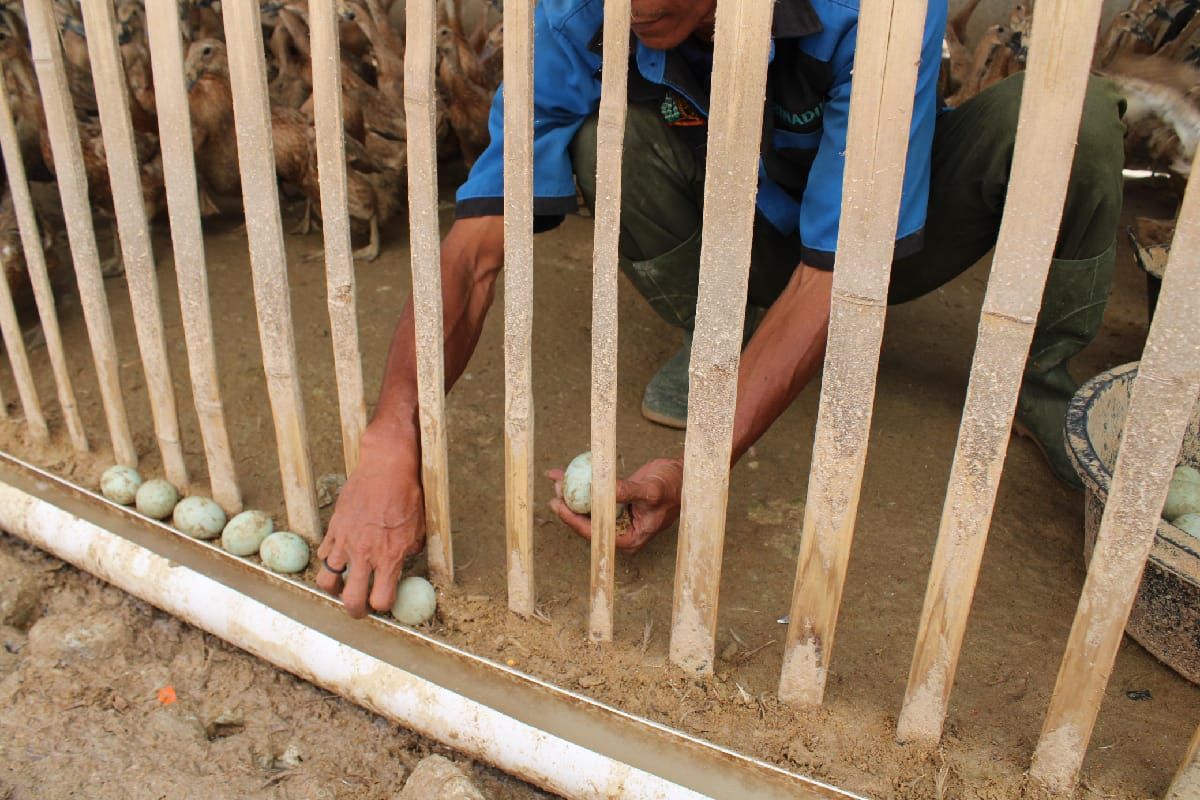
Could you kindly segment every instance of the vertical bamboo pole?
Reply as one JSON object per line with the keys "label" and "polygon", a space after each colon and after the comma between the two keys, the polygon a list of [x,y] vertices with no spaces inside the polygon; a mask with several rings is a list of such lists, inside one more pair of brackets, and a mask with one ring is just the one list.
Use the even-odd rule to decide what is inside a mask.
{"label": "vertical bamboo pole", "polygon": [[443,316],[437,186],[436,117],[437,94],[435,89],[437,9],[436,0],[408,0],[406,15],[405,80],[404,84],[407,131],[411,264],[418,367],[418,393],[422,451],[422,476],[425,500],[428,560],[432,579],[443,584],[453,583],[454,569],[448,482],[448,449],[446,433],[443,340]]}
{"label": "vertical bamboo pole", "polygon": [[7,279],[0,278],[0,331],[2,331],[6,351],[9,357],[27,425],[33,439],[40,442],[48,441],[49,433],[30,367],[24,341]]}
{"label": "vertical bamboo pole", "polygon": [[154,427],[166,478],[183,491],[189,486],[189,479],[183,455],[174,389],[167,353],[157,279],[141,186],[140,172],[129,108],[125,74],[117,39],[114,5],[110,0],[83,0],[82,11],[87,34],[87,44],[99,111],[111,189],[113,197],[136,334],[146,379]]}
{"label": "vertical bamboo pole", "polygon": [[327,295],[341,423],[344,460],[347,474],[352,473],[357,465],[361,437],[366,425],[366,412],[356,310],[355,278],[348,211],[339,48],[334,0],[311,0],[309,11],[315,132],[320,184],[322,225],[326,260]]}
{"label": "vertical bamboo pole", "polygon": [[690,388],[682,505],[674,588],[670,659],[685,669],[708,674],[712,670],[736,394],[757,188],[757,167],[771,28],[774,4],[757,0],[722,0],[717,6],[710,127],[703,218],[704,237],[700,262],[699,298],[689,374]]}
{"label": "vertical bamboo pole", "polygon": [[927,5],[923,0],[892,0],[864,6],[860,17],[851,100],[837,266],[833,280],[829,334],[807,501],[779,693],[784,702],[817,705],[822,701],[853,535],[869,435],[890,278]]}
{"label": "vertical bamboo pole", "polygon": [[0,330],[3,334],[6,352],[8,354],[22,407],[31,436],[39,442],[49,441],[49,433],[30,367],[22,333],[18,320],[9,285],[7,279],[0,279]]}
{"label": "vertical bamboo pole", "polygon": [[1175,776],[1164,800],[1194,800],[1200,796],[1200,727],[1198,727],[1190,743],[1188,751]]}
{"label": "vertical bamboo pole", "polygon": [[101,396],[116,462],[130,466],[137,466],[137,453],[133,443],[120,384],[118,356],[105,291],[92,219],[87,180],[74,110],[50,0],[25,0],[25,14],[31,42],[32,55],[44,107],[56,174],[81,302],[99,382]]}
{"label": "vertical bamboo pole", "polygon": [[1005,456],[1019,388],[1058,231],[1079,125],[1101,4],[1098,0],[1040,0],[1036,11],[1039,34],[1031,43],[1007,203],[983,310],[972,371],[904,703],[898,722],[898,739],[933,745],[940,737]]}
{"label": "vertical bamboo pole", "polygon": [[274,423],[285,499],[291,530],[314,543],[321,537],[292,322],[286,259],[278,195],[259,7],[255,0],[227,0],[222,6],[234,107],[241,181],[262,350]]}
{"label": "vertical bamboo pole", "polygon": [[506,525],[509,610],[526,617],[534,613],[536,600],[533,564],[533,450],[534,412],[532,399],[533,159],[533,55],[534,1],[518,0],[506,3],[502,14],[505,34],[503,67],[505,238],[504,295]]}
{"label": "vertical bamboo pole", "polygon": [[591,416],[592,492],[591,591],[590,636],[595,641],[610,641],[613,635],[616,517],[616,444],[619,244],[621,213],[622,161],[626,108],[630,29],[630,0],[607,0],[604,7],[602,85],[598,124],[592,309]]}
{"label": "vertical bamboo pole", "polygon": [[[82,453],[88,451],[88,443],[79,414],[58,324],[57,314],[38,226],[7,93],[0,85],[0,144],[24,251],[26,264],[45,338],[58,398],[70,439],[75,450]],[[14,367],[19,369],[17,361],[14,357]]]}
{"label": "vertical bamboo pole", "polygon": [[213,497],[230,516],[243,509],[219,385],[189,109],[183,70],[183,55],[176,2],[172,0],[147,0],[146,9],[161,151],[179,296],[193,394]]}
{"label": "vertical bamboo pole", "polygon": [[1191,181],[1186,191],[1157,308],[1134,383],[1112,482],[1087,576],[1029,775],[1055,792],[1068,793],[1074,788],[1123,633],[1157,529],[1180,444],[1200,391],[1200,332],[1194,324],[1200,309],[1200,206],[1200,185]]}

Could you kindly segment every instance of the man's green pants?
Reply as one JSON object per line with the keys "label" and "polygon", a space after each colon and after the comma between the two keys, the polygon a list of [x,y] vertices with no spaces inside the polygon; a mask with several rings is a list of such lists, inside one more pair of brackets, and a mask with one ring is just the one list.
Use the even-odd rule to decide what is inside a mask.
{"label": "man's green pants", "polygon": [[[1017,426],[1033,436],[1062,480],[1078,484],[1065,453],[1063,426],[1066,405],[1077,386],[1066,370],[1066,361],[1089,344],[1099,329],[1112,280],[1116,233],[1122,198],[1123,136],[1123,101],[1110,82],[1093,78],[1089,86],[1059,237],[1026,369],[1017,411]],[[905,303],[944,285],[980,260],[996,243],[1009,181],[1023,78],[1019,73],[938,118],[933,146],[931,185],[923,249],[893,264],[888,303]],[[669,129],[655,109],[633,105],[628,112],[622,180],[621,267],[631,282],[665,321],[690,333],[696,308],[705,164]],[[780,295],[800,260],[799,235],[782,235],[759,214],[756,218],[748,291],[750,305],[766,308]],[[586,203],[595,203],[596,118],[585,123],[572,146],[573,163]],[[663,405],[669,418],[686,409],[686,355],[674,359],[676,398],[671,397],[669,367],[648,386],[645,406]]]}

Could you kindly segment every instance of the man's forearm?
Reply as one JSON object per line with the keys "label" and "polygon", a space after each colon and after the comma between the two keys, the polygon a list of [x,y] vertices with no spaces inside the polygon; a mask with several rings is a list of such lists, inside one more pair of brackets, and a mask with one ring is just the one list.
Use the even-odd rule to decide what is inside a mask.
{"label": "man's forearm", "polygon": [[832,279],[833,274],[800,264],[783,293],[770,308],[741,357],[738,379],[737,405],[735,414],[731,463],[735,463],[789,406],[821,368],[827,339]]}
{"label": "man's forearm", "polygon": [[[478,342],[486,315],[494,296],[495,280],[503,260],[503,222],[501,217],[483,217],[457,221],[442,243],[441,269],[446,390],[450,388],[462,374]],[[387,359],[379,401],[368,431],[368,437],[393,441],[402,436],[419,447],[417,373],[414,312],[411,296],[397,324]]]}

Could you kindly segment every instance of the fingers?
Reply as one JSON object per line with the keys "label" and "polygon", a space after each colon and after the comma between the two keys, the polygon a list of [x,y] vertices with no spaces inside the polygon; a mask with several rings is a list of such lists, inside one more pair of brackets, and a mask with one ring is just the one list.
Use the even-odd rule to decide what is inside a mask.
{"label": "fingers", "polygon": [[590,518],[572,512],[560,498],[556,498],[550,501],[550,507],[562,521],[583,538],[590,540],[591,536]]}
{"label": "fingers", "polygon": [[394,603],[398,584],[403,565],[402,559],[380,567],[375,570],[375,579],[370,592],[369,600],[371,608],[378,612],[382,613],[390,611]]}
{"label": "fingers", "polygon": [[545,472],[544,476],[554,482],[554,489],[556,498],[562,499],[562,489],[564,477],[564,471],[561,469],[552,469]]}
{"label": "fingers", "polygon": [[365,617],[368,611],[367,606],[367,599],[371,576],[373,569],[368,559],[361,558],[356,561],[357,566],[351,569],[345,582],[345,587],[341,593],[341,599],[350,617],[359,618]]}
{"label": "fingers", "polygon": [[657,495],[661,494],[660,487],[653,481],[645,482],[641,481],[618,479],[616,486],[616,499],[618,503],[657,502]]}
{"label": "fingers", "polygon": [[340,572],[331,571],[326,565],[330,566],[337,570],[342,570],[348,563],[346,556],[340,545],[336,530],[331,526],[330,532],[326,535],[318,549],[317,555],[321,562],[321,568],[318,572],[316,583],[322,591],[336,596],[342,591],[342,577]]}

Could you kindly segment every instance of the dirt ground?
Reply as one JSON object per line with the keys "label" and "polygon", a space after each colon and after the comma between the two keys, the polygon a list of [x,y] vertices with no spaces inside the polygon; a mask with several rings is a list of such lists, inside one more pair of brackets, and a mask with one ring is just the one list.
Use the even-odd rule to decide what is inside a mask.
{"label": "dirt ground", "polygon": [[[808,389],[732,474],[715,678],[697,682],[666,665],[675,547],[675,533],[664,534],[637,557],[619,558],[615,645],[598,649],[585,641],[588,547],[538,506],[536,536],[538,597],[549,623],[516,619],[504,610],[502,327],[498,302],[473,361],[448,400],[454,542],[460,588],[443,596],[434,634],[626,709],[867,795],[903,798],[1010,798],[1018,795],[1055,677],[1082,581],[1082,497],[1055,484],[1030,442],[1014,439],[1009,454],[941,750],[928,755],[894,744],[894,724],[903,693],[969,371],[986,272],[985,264],[924,299],[890,310],[857,531],[824,708],[797,713],[775,700],[785,628],[775,621],[789,606],[818,398],[817,386]],[[129,627],[109,658],[136,666],[89,674],[78,694],[63,695],[71,681],[31,661],[12,669],[47,688],[11,694],[12,676],[5,681],[3,719],[53,730],[79,773],[145,754],[148,728],[85,705],[118,694],[140,715],[155,709],[152,691],[170,678],[202,722],[231,692],[215,689],[216,666],[203,689],[203,655],[252,688],[251,704],[267,713],[257,740],[247,732],[184,748],[179,760],[161,748],[146,776],[198,790],[205,775],[207,796],[223,796],[233,780],[282,797],[363,796],[339,779],[353,772],[398,788],[399,767],[425,748],[418,739],[80,576],[6,542],[3,546],[46,572],[48,614],[100,604]],[[560,466],[588,446],[591,219],[571,216],[560,229],[536,239],[535,381],[537,470]],[[1129,640],[1119,656],[1084,770],[1081,798],[1161,797],[1200,717],[1200,693]],[[237,220],[209,225],[207,243],[223,391],[247,503],[284,517],[254,314],[244,232]],[[316,474],[342,471],[332,360],[319,235],[288,238],[293,304]],[[625,472],[654,456],[679,453],[684,434],[650,425],[637,414],[642,386],[679,343],[623,282],[621,300],[619,450]],[[78,460],[65,446],[44,350],[32,356],[57,443],[50,451],[31,448],[18,421],[0,424],[6,447],[92,487],[108,459],[103,420],[78,303],[67,299],[61,312],[75,380],[97,454]],[[378,262],[358,265],[358,305],[369,402],[375,398],[391,326],[410,289],[404,226],[396,222]],[[1116,292],[1099,339],[1074,365],[1079,378],[1138,358],[1146,330],[1145,285],[1122,242]],[[131,415],[145,474],[160,474],[123,279],[108,284]],[[169,241],[161,228],[155,243],[189,467],[203,477],[203,457],[189,391]],[[306,755],[301,775],[262,789],[272,777],[253,764],[270,736],[273,757],[290,742]],[[10,774],[50,769],[44,735],[4,745]],[[1131,207],[1162,214],[1163,198],[1145,189],[1131,189]],[[15,390],[5,369],[0,386],[15,415]],[[339,773],[338,747],[353,755],[354,768]],[[199,761],[204,752],[230,751],[230,761]],[[539,501],[549,500],[551,485],[538,483]],[[237,763],[229,775],[212,766]]]}

